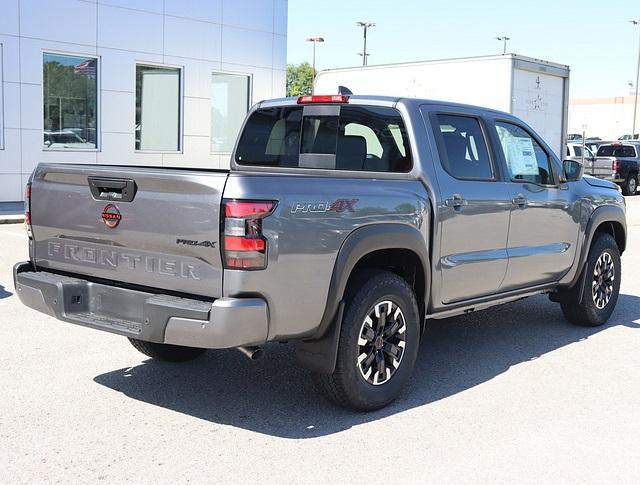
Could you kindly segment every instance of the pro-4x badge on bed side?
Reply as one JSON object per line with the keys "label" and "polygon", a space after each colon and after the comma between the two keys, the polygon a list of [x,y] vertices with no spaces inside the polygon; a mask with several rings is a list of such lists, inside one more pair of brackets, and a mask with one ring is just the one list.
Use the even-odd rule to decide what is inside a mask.
{"label": "pro-4x badge on bed side", "polygon": [[103,221],[108,228],[112,229],[118,226],[122,218],[122,216],[118,208],[113,204],[107,204],[104,208],[101,215]]}
{"label": "pro-4x badge on bed side", "polygon": [[347,212],[355,212],[355,206],[360,199],[338,199],[332,202],[299,202],[294,204],[291,210],[291,214],[300,213],[319,213],[334,212],[338,213]]}

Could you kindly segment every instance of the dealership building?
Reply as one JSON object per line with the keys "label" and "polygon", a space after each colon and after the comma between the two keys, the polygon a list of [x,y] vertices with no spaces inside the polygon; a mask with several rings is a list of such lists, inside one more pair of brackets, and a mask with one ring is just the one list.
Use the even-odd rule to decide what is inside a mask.
{"label": "dealership building", "polygon": [[0,202],[23,200],[23,188],[30,173],[39,162],[221,168],[228,167],[230,154],[241,123],[251,104],[260,100],[284,95],[286,79],[287,0],[56,0],[1,0],[0,25]]}
{"label": "dealership building", "polygon": [[[570,99],[569,108],[569,133],[581,134],[585,132],[587,137],[594,136],[606,140],[616,140],[621,136],[631,134],[633,127],[634,111],[636,104],[634,96],[617,96],[615,97],[583,98]],[[636,134],[640,127],[640,108],[637,112]]]}

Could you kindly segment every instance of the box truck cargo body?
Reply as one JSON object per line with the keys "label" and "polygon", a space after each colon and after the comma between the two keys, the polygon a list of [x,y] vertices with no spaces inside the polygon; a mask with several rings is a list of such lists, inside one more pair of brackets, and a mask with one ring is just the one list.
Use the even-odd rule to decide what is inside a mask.
{"label": "box truck cargo body", "polygon": [[320,71],[315,79],[314,94],[336,94],[342,85],[358,95],[383,95],[441,100],[481,106],[508,112],[524,120],[539,134],[554,151],[559,158],[563,159],[567,122],[569,87],[569,70],[568,66],[513,54],[504,55],[381,65]]}

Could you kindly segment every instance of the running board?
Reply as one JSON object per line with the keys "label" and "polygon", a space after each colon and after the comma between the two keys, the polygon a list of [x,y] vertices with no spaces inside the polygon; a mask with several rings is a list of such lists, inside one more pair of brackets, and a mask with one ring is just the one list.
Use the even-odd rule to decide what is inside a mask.
{"label": "running board", "polygon": [[486,309],[498,305],[515,301],[539,294],[547,293],[556,287],[558,283],[553,283],[539,286],[525,290],[517,290],[497,295],[492,300],[487,297],[479,298],[475,300],[463,302],[459,306],[425,315],[425,319],[442,319]]}

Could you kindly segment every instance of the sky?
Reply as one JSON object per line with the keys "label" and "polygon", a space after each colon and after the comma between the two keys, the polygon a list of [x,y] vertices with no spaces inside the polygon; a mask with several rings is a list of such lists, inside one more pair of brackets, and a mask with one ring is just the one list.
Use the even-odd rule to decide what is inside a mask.
{"label": "sky", "polygon": [[619,96],[630,95],[629,81],[635,81],[640,33],[640,26],[635,26],[628,21],[640,18],[640,0],[568,0],[478,0],[449,0],[445,1],[419,0],[289,0],[288,63],[312,62],[312,45],[305,38],[321,36],[326,42],[317,46],[317,69],[362,65],[362,58],[356,54],[362,51],[362,29],[355,26],[356,21],[376,22],[376,26],[369,30],[368,41],[369,65],[377,64],[497,54],[502,54],[502,44],[494,37],[505,35],[511,38],[506,51],[571,66],[570,98]]}

